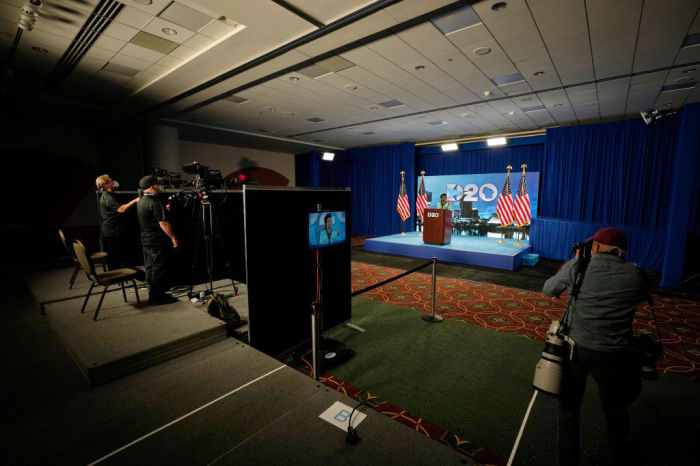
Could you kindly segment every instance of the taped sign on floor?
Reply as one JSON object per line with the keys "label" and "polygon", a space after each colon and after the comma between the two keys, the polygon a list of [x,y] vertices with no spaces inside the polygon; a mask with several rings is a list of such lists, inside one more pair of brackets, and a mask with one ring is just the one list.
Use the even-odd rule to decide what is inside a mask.
{"label": "taped sign on floor", "polygon": [[337,401],[318,416],[322,419],[347,432],[351,412],[352,416],[352,427],[355,428],[368,416],[356,409],[354,413],[352,413],[353,408]]}

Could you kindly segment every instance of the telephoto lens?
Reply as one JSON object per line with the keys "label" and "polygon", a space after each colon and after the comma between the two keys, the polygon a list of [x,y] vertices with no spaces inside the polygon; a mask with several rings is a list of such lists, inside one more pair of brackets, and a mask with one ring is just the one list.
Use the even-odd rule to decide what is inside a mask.
{"label": "telephoto lens", "polygon": [[556,320],[551,323],[547,333],[546,343],[540,359],[537,363],[533,383],[533,388],[540,391],[555,396],[559,396],[560,392],[564,369],[562,364],[567,355],[567,346],[566,342],[562,337],[558,335],[560,325],[559,321]]}

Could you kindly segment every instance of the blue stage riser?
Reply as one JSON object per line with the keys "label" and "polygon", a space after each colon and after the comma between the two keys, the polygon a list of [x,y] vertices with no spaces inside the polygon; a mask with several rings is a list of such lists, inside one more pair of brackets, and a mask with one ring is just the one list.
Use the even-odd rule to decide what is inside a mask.
{"label": "blue stage riser", "polygon": [[523,256],[531,252],[532,247],[527,240],[520,240],[521,246],[514,246],[516,239],[506,239],[504,243],[500,243],[494,238],[469,236],[453,236],[450,244],[443,246],[424,244],[422,236],[415,232],[410,232],[403,236],[398,234],[365,240],[364,249],[368,251],[429,259],[436,257],[439,261],[480,266],[514,271],[521,266]]}

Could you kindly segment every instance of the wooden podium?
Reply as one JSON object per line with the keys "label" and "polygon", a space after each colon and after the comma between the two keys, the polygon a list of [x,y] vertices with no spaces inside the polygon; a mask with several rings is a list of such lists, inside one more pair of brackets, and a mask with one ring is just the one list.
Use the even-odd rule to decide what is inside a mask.
{"label": "wooden podium", "polygon": [[428,244],[443,245],[449,244],[451,241],[452,223],[452,213],[450,210],[442,209],[426,209],[424,216],[424,228],[423,235],[424,243]]}

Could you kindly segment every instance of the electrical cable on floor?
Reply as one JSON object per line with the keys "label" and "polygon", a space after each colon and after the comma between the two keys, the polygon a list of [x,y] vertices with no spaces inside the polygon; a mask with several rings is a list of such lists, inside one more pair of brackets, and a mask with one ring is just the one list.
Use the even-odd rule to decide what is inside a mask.
{"label": "electrical cable on floor", "polygon": [[357,434],[357,430],[352,426],[352,417],[354,413],[359,407],[363,405],[372,408],[372,406],[366,402],[359,402],[353,409],[350,414],[348,421],[348,429],[346,435],[346,442],[352,445],[356,445],[360,439]]}

